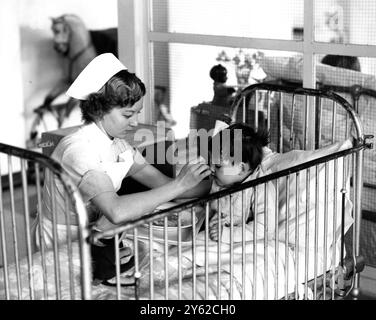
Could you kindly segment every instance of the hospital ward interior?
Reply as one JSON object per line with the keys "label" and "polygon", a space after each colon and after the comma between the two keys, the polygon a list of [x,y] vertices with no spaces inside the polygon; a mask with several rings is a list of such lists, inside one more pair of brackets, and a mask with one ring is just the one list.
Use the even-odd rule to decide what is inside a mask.
{"label": "hospital ward interior", "polygon": [[376,300],[376,95],[376,0],[88,0],[0,0],[0,74],[2,96],[0,114],[0,300]]}

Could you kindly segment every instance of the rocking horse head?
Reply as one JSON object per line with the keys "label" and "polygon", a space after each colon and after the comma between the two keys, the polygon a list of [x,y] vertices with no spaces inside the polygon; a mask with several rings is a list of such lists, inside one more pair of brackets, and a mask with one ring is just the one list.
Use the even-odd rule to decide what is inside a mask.
{"label": "rocking horse head", "polygon": [[54,47],[57,52],[61,54],[70,58],[75,57],[79,53],[86,48],[91,45],[91,41],[90,34],[88,30],[83,22],[78,16],[71,14],[65,14],[56,18],[51,18],[52,22],[51,28],[53,32],[54,38]]}
{"label": "rocking horse head", "polygon": [[54,36],[54,47],[56,51],[66,57],[69,61],[69,80],[71,83],[86,66],[97,54],[96,50],[93,45],[91,39],[90,32],[86,27],[82,20],[78,16],[71,14],[65,14],[56,18],[51,18],[52,22],[52,26],[51,26]]}

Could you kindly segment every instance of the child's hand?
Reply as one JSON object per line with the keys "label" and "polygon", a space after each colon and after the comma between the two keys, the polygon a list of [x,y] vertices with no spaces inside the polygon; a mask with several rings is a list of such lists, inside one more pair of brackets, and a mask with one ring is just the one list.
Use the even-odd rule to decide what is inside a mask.
{"label": "child's hand", "polygon": [[222,228],[225,221],[226,221],[226,217],[224,215],[218,223],[218,219],[219,215],[217,212],[211,219],[209,223],[209,235],[210,239],[214,241],[218,241],[219,237],[218,228],[218,224],[219,222],[220,224],[220,229],[222,233]]}

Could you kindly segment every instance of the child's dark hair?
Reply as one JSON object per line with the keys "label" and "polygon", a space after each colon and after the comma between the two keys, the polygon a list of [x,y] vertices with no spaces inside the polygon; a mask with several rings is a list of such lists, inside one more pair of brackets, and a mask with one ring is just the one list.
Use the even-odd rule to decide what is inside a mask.
{"label": "child's dark hair", "polygon": [[132,106],[144,96],[146,92],[145,84],[133,73],[131,73],[126,70],[121,70],[108,80],[104,86],[97,92],[89,95],[88,99],[81,102],[80,106],[82,113],[82,118],[86,124],[88,124],[100,120],[106,114],[110,112],[113,108],[118,107]]}
{"label": "child's dark hair", "polygon": [[225,83],[227,80],[227,70],[225,67],[220,64],[219,64],[212,67],[209,74],[212,80],[216,81],[217,82]]}
{"label": "child's dark hair", "polygon": [[263,156],[263,147],[267,146],[270,141],[269,132],[265,129],[260,129],[256,131],[248,125],[243,123],[234,123],[227,128],[221,131],[216,135],[209,141],[209,150],[212,150],[212,140],[217,139],[217,143],[219,143],[220,148],[220,152],[222,153],[224,133],[227,129],[230,139],[229,147],[230,157],[236,157],[234,154],[235,138],[236,140],[241,132],[241,138],[242,142],[241,147],[241,161],[249,164],[251,171],[255,170],[262,160]]}

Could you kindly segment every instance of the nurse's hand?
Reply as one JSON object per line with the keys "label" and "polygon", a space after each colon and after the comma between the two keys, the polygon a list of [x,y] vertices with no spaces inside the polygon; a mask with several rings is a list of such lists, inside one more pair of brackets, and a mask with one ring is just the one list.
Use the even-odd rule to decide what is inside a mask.
{"label": "nurse's hand", "polygon": [[210,167],[206,164],[204,158],[195,159],[187,163],[181,170],[179,174],[176,178],[176,180],[181,187],[185,190],[189,190],[197,185],[204,179],[210,175],[211,173]]}

